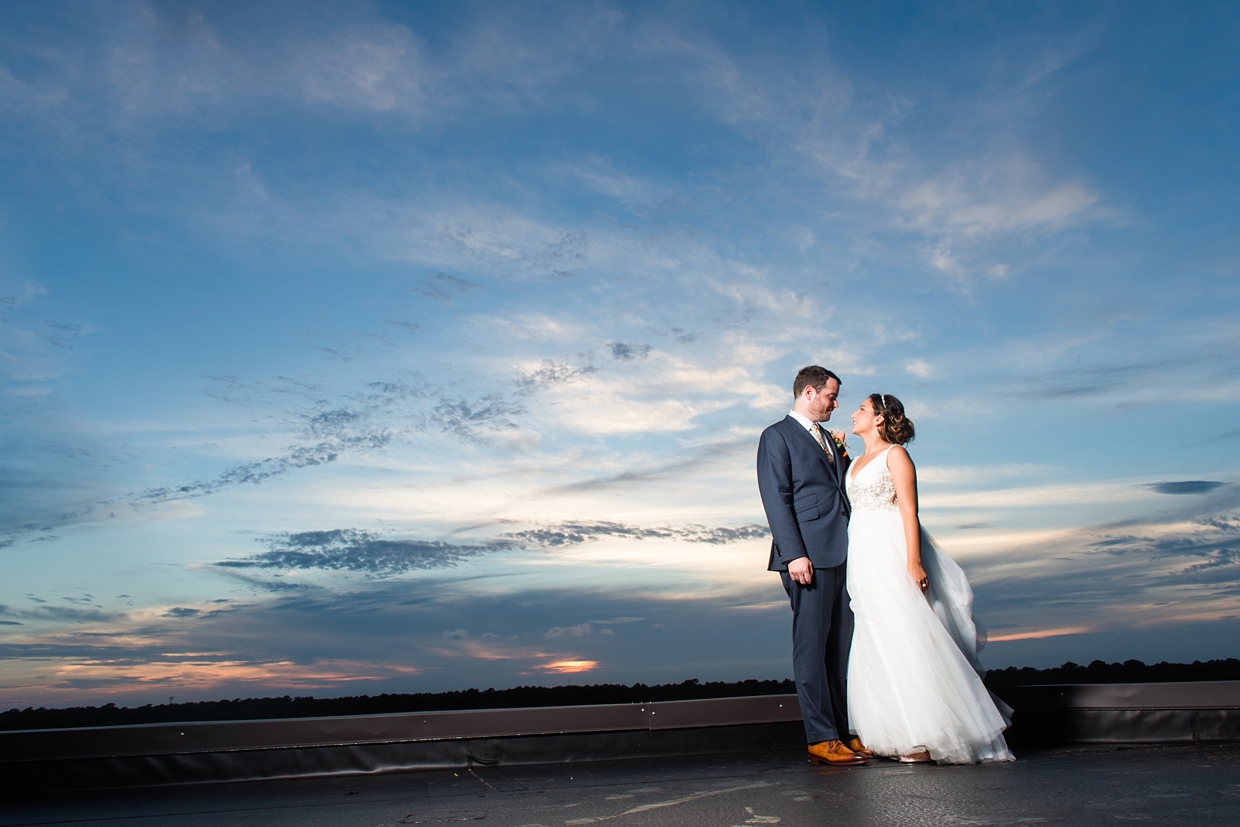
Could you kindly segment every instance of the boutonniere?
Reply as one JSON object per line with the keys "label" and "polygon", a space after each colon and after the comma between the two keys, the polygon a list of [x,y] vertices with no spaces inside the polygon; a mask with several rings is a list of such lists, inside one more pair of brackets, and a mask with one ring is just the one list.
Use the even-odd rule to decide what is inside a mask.
{"label": "boutonniere", "polygon": [[837,450],[842,457],[848,458],[848,447],[845,440],[845,433],[841,430],[830,432],[831,438]]}

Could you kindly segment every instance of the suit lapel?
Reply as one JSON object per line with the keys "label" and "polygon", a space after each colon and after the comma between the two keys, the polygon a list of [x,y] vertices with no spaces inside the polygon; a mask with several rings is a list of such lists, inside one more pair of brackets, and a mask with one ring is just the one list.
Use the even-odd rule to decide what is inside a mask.
{"label": "suit lapel", "polygon": [[845,507],[846,513],[851,514],[851,504],[848,496],[846,476],[851,463],[845,463],[841,457],[837,464],[838,479],[837,483],[839,487]]}
{"label": "suit lapel", "polygon": [[804,439],[811,445],[832,478],[837,482],[837,486],[841,486],[841,479],[839,475],[839,469],[842,463],[839,459],[833,463],[821,446],[810,432],[791,416],[787,416],[786,421],[790,423],[790,427],[801,434]]}
{"label": "suit lapel", "polygon": [[851,504],[848,494],[847,477],[851,464],[851,460],[845,461],[841,455],[837,464],[838,478],[838,484],[841,494],[841,498],[844,504],[846,514],[851,516]]}
{"label": "suit lapel", "polygon": [[832,446],[834,450],[834,457],[835,461],[831,466],[835,474],[837,484],[843,492],[846,488],[845,483],[845,475],[847,471],[847,467],[842,453],[836,445],[829,431],[824,431],[824,436],[828,439],[832,439]]}

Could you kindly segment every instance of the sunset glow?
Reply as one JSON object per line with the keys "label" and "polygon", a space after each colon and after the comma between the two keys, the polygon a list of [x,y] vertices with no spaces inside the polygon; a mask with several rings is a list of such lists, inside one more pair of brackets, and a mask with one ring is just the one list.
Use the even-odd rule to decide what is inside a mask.
{"label": "sunset glow", "polygon": [[1053,629],[1035,630],[1022,632],[1006,633],[998,635],[988,635],[988,642],[997,642],[1027,640],[1036,640],[1061,636],[1081,634],[1092,631],[1092,627],[1066,627]]}
{"label": "sunset glow", "polygon": [[563,660],[541,665],[538,668],[546,672],[557,674],[566,674],[587,672],[593,670],[599,663],[591,660]]}

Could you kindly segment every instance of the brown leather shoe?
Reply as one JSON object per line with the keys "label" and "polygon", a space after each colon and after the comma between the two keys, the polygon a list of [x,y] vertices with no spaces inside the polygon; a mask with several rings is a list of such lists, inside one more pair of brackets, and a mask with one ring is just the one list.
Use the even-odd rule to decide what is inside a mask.
{"label": "brown leather shoe", "polygon": [[868,759],[872,759],[876,756],[872,751],[865,747],[859,738],[854,736],[843,742],[851,751],[859,754]]}
{"label": "brown leather shoe", "polygon": [[839,740],[831,740],[808,745],[808,756],[811,763],[820,764],[824,763],[837,766],[854,766],[868,763],[868,759],[862,755],[851,750]]}

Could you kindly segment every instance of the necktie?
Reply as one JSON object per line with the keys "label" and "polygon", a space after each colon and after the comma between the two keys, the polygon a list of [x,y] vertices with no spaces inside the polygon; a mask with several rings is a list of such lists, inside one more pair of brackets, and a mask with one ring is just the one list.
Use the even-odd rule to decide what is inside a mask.
{"label": "necktie", "polygon": [[833,453],[829,448],[826,442],[822,430],[817,422],[812,423],[811,432],[822,448],[828,459],[831,464],[835,463]]}

